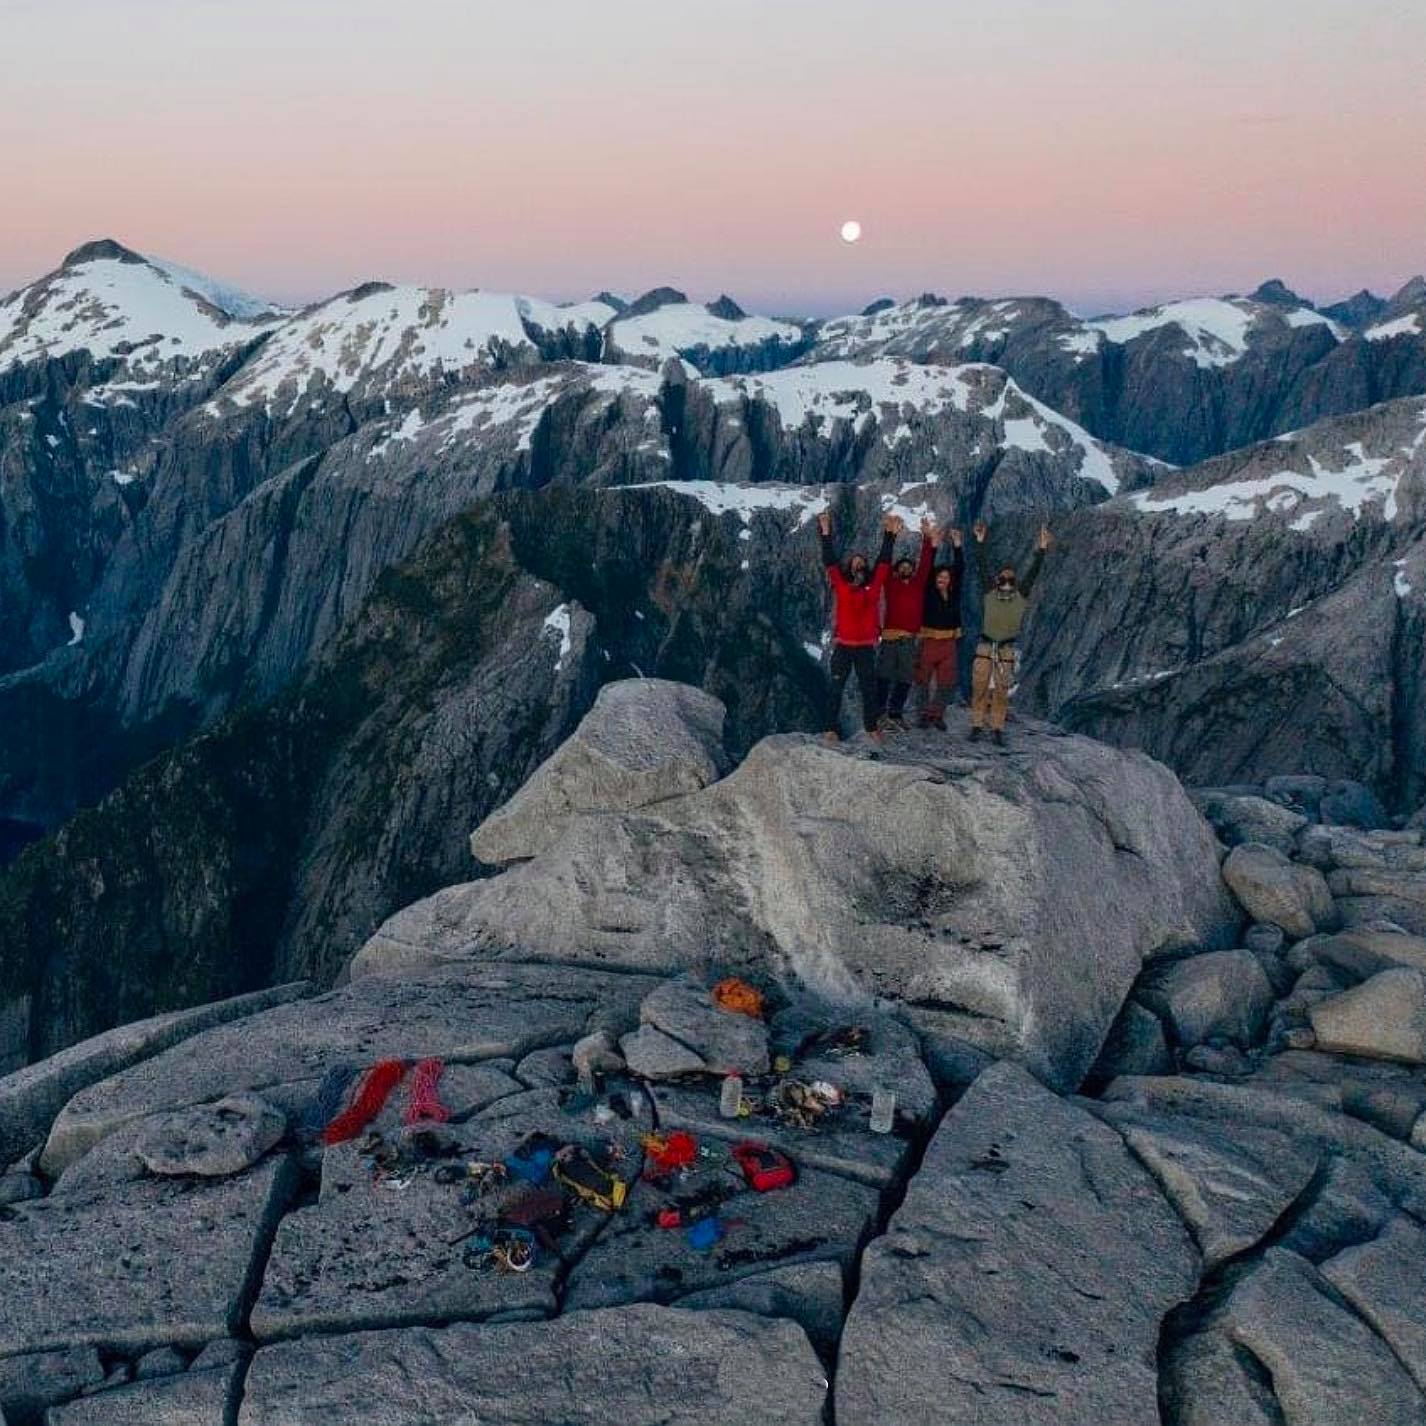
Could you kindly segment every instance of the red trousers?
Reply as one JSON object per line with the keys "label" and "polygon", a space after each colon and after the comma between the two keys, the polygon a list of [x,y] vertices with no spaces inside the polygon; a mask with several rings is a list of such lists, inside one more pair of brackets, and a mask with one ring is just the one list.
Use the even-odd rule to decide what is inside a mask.
{"label": "red trousers", "polygon": [[942,716],[947,702],[953,694],[958,682],[959,671],[958,654],[960,637],[944,638],[923,637],[920,644],[915,676],[916,683],[921,692],[921,714],[929,721]]}

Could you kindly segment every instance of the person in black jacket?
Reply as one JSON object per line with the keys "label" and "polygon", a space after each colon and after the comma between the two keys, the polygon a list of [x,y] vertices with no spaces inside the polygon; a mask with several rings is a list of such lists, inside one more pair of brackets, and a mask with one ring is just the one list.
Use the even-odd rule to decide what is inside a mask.
{"label": "person in black jacket", "polygon": [[946,730],[944,716],[945,706],[957,685],[959,676],[959,644],[962,633],[961,612],[961,590],[964,562],[961,529],[953,528],[949,533],[953,562],[936,566],[925,592],[919,648],[915,674],[921,704],[918,720],[920,726]]}

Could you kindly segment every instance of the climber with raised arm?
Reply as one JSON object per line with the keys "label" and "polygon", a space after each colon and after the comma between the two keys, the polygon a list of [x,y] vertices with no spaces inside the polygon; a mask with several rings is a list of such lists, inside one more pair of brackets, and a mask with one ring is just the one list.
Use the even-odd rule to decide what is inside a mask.
{"label": "climber with raised arm", "polygon": [[984,595],[981,634],[977,644],[972,671],[971,740],[980,739],[987,724],[997,745],[1003,746],[1011,691],[1015,678],[1018,642],[1030,595],[1052,541],[1048,525],[1041,525],[1034,553],[1022,579],[1013,563],[1005,563],[991,572],[986,549],[987,523],[980,519],[971,529],[977,546],[977,565]]}
{"label": "climber with raised arm", "polygon": [[840,562],[832,542],[830,514],[823,512],[818,518],[822,556],[827,578],[833,592],[833,642],[830,663],[831,686],[828,700],[825,739],[833,743],[839,741],[840,716],[845,686],[850,675],[855,672],[862,702],[863,726],[869,735],[879,741],[878,719],[880,712],[876,671],[876,651],[881,622],[881,600],[888,577],[895,538],[903,527],[901,519],[887,515],[882,522],[882,541],[874,569],[863,554],[855,551]]}
{"label": "climber with raised arm", "polygon": [[883,707],[882,726],[905,730],[905,705],[915,676],[917,651],[927,584],[940,537],[934,523],[927,517],[920,520],[921,546],[916,562],[903,555],[895,561],[885,587],[885,609],[877,660],[880,699]]}
{"label": "climber with raised arm", "polygon": [[915,680],[919,690],[920,706],[918,721],[921,727],[946,731],[944,708],[954,694],[959,676],[959,648],[962,631],[961,594],[963,567],[962,532],[958,527],[949,531],[952,558],[950,563],[936,562],[924,594],[918,656],[915,671]]}

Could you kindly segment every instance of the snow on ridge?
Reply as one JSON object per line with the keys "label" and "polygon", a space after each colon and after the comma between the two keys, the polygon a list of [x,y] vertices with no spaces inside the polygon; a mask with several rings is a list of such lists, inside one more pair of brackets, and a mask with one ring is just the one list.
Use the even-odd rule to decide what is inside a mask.
{"label": "snow on ridge", "polygon": [[1243,302],[1222,298],[1196,298],[1173,302],[1127,315],[1095,319],[1084,324],[1086,328],[1102,332],[1109,341],[1122,345],[1163,326],[1176,325],[1183,331],[1190,344],[1184,353],[1202,368],[1232,365],[1248,350],[1247,334],[1256,321],[1256,312]]}
{"label": "snow on ridge", "polygon": [[617,314],[617,309],[606,303],[593,299],[580,303],[557,304],[537,298],[522,296],[516,299],[517,308],[522,316],[532,324],[550,332],[591,327],[602,328]]}
{"label": "snow on ridge", "polygon": [[665,489],[696,500],[715,515],[736,514],[745,526],[749,526],[754,516],[760,512],[787,511],[797,512],[799,517],[789,532],[802,529],[828,508],[830,503],[820,487],[778,485],[767,483],[746,485],[708,480],[667,480],[615,487],[620,490]]}
{"label": "snow on ridge", "polygon": [[1282,314],[1288,326],[1295,329],[1321,325],[1328,327],[1334,339],[1340,343],[1348,339],[1350,333],[1339,323],[1313,308],[1301,307],[1286,311]]}
{"label": "snow on ridge", "polygon": [[84,638],[86,622],[77,612],[71,611],[68,616],[68,621],[71,632],[71,637],[66,645],[71,647],[79,644]]}
{"label": "snow on ridge", "polygon": [[224,388],[222,394],[243,404],[270,403],[284,387],[294,390],[290,411],[313,380],[321,376],[338,393],[349,392],[359,381],[379,371],[391,381],[428,378],[444,372],[456,373],[490,363],[498,347],[534,350],[522,322],[518,299],[509,294],[429,288],[406,285],[341,294],[282,323],[252,361]]}
{"label": "snow on ridge", "polygon": [[704,379],[701,386],[719,406],[760,397],[776,410],[786,430],[797,430],[812,416],[853,421],[859,432],[879,406],[908,404],[925,413],[967,409],[968,394],[959,369],[921,365],[901,359],[881,359],[866,363],[838,360],[784,368],[763,374]]}
{"label": "snow on ridge", "polygon": [[1402,335],[1412,335],[1421,333],[1423,329],[1421,314],[1414,312],[1367,329],[1363,334],[1366,340],[1376,342]]}
{"label": "snow on ridge", "polygon": [[125,357],[131,367],[159,366],[174,358],[194,358],[247,342],[259,329],[215,313],[184,292],[182,285],[164,270],[145,261],[97,258],[63,269],[13,294],[0,308],[0,370],[28,361],[59,357],[83,349],[99,359]]}
{"label": "snow on ridge", "polygon": [[662,359],[699,348],[718,349],[758,345],[766,341],[780,340],[790,344],[802,340],[802,328],[792,324],[754,315],[733,319],[716,316],[701,303],[670,303],[638,316],[616,318],[609,329],[614,344],[627,355]]}
{"label": "snow on ridge", "polygon": [[286,315],[294,309],[258,297],[241,289],[184,266],[162,258],[148,257],[145,261],[165,274],[182,288],[188,288],[233,319],[243,320]]}
{"label": "snow on ridge", "polygon": [[[368,449],[367,460],[383,456],[394,443],[412,441],[428,428],[440,435],[439,452],[447,451],[462,437],[473,433],[486,434],[499,427],[514,426],[514,449],[523,452],[531,449],[533,436],[546,410],[565,393],[575,394],[587,389],[611,400],[630,393],[651,401],[659,393],[659,375],[644,368],[571,363],[533,379],[505,381],[458,393],[438,414],[428,417],[414,408]],[[656,422],[659,414],[651,408]]]}
{"label": "snow on ridge", "polygon": [[1395,593],[1398,598],[1405,598],[1411,594],[1413,588],[1405,571],[1407,561],[1406,557],[1395,561],[1393,566],[1394,570],[1393,584]]}
{"label": "snow on ridge", "polygon": [[[1148,514],[1217,515],[1232,521],[1248,521],[1265,512],[1284,514],[1298,512],[1289,527],[1300,532],[1310,530],[1332,504],[1358,518],[1368,505],[1380,505],[1383,519],[1392,520],[1397,514],[1396,494],[1401,472],[1397,457],[1367,457],[1361,442],[1353,442],[1340,452],[1346,463],[1339,469],[1330,469],[1309,454],[1310,474],[1287,470],[1174,494],[1152,489],[1129,496],[1134,508]],[[1318,508],[1303,511],[1300,507],[1320,501]]]}

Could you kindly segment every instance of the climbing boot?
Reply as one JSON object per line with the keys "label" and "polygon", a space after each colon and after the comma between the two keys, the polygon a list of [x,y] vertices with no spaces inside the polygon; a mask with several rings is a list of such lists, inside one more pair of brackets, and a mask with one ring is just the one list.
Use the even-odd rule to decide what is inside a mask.
{"label": "climbing boot", "polygon": [[983,729],[979,726],[972,726],[969,737],[970,741],[975,742],[980,740],[983,734]]}
{"label": "climbing boot", "polygon": [[992,735],[995,746],[1003,748],[1006,744],[1005,736],[1002,730],[996,728]]}

